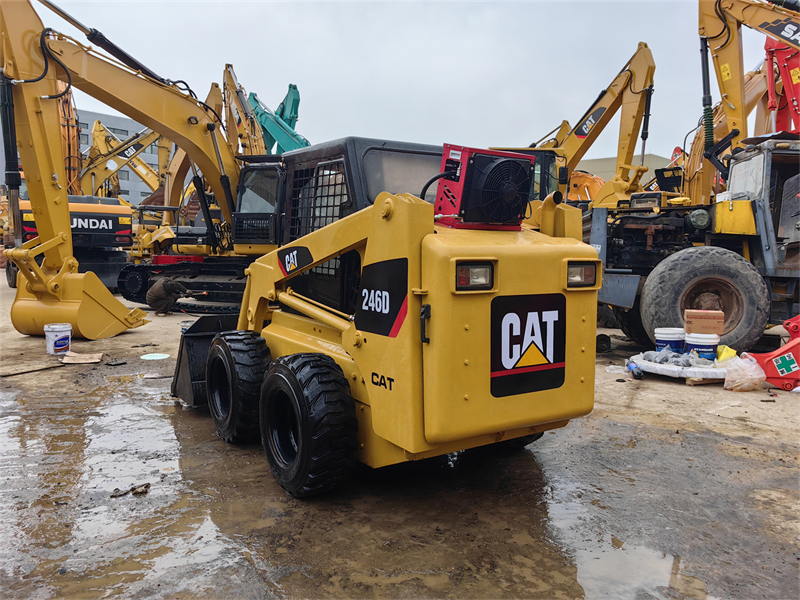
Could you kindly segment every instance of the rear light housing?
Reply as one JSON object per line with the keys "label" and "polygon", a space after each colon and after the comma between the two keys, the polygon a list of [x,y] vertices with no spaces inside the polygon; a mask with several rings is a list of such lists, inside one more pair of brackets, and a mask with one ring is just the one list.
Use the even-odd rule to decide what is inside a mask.
{"label": "rear light housing", "polygon": [[491,290],[494,286],[494,265],[489,262],[460,262],[456,264],[456,291],[474,291]]}
{"label": "rear light housing", "polygon": [[597,278],[597,267],[595,262],[569,262],[567,269],[567,288],[595,287]]}

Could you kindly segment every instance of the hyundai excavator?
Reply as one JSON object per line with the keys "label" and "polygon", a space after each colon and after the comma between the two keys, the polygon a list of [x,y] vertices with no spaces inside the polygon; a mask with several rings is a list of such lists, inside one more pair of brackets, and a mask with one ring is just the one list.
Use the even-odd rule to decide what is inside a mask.
{"label": "hyundai excavator", "polygon": [[[758,30],[790,50],[783,59],[797,60],[800,43],[800,4],[795,0],[699,0],[699,15],[703,92],[703,128],[682,168],[667,169],[659,173],[659,191],[633,194],[628,203],[612,208],[598,207],[592,211],[591,244],[597,248],[608,273],[599,299],[614,306],[618,321],[631,339],[643,344],[653,343],[655,327],[682,327],[684,309],[716,309],[725,312],[725,325],[721,343],[740,351],[752,348],[770,323],[779,324],[800,312],[798,281],[800,277],[798,185],[800,165],[800,137],[794,132],[780,132],[761,138],[748,137],[747,113],[763,98],[774,72],[767,64],[761,80],[748,79],[742,63],[741,26]],[[722,100],[715,116],[710,89],[709,49]],[[792,69],[781,70],[791,78]]]}

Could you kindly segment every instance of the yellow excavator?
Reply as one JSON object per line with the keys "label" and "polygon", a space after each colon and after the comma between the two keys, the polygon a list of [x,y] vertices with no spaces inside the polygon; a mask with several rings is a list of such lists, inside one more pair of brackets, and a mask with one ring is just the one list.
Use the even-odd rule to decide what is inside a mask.
{"label": "yellow excavator", "polygon": [[[631,193],[641,191],[640,178],[647,169],[643,164],[645,145],[647,139],[651,97],[654,89],[655,64],[652,53],[646,43],[640,41],[636,51],[609,85],[602,92],[573,128],[566,120],[555,130],[549,133],[530,147],[559,149],[566,159],[566,164],[571,177],[569,191],[585,202],[583,195],[588,188],[592,206],[615,206],[620,199],[627,199]],[[618,140],[616,172],[612,179],[601,184],[595,178],[576,171],[577,165],[617,112],[621,112],[620,126]],[[642,165],[632,166],[636,140],[641,129],[642,142]]]}
{"label": "yellow excavator", "polygon": [[[144,323],[144,311],[127,309],[116,300],[92,273],[77,274],[78,263],[73,254],[66,186],[67,181],[58,134],[58,80],[62,79],[165,136],[182,147],[202,171],[227,213],[233,203],[228,173],[238,179],[238,166],[228,153],[219,153],[220,146],[226,147],[217,112],[180,88],[186,84],[168,82],[137,62],[97,32],[79,24],[82,31],[123,64],[113,63],[68,37],[45,28],[28,1],[3,0],[0,4],[0,29],[4,42],[2,46],[3,123],[6,152],[6,178],[12,199],[18,192],[20,181],[15,153],[17,145],[27,176],[31,202],[39,236],[5,253],[19,268],[27,283],[19,286],[11,312],[12,322],[19,332],[43,336],[45,324],[55,322],[71,323],[75,336],[90,339],[109,336]],[[35,259],[42,254],[45,259],[40,267]]]}
{"label": "yellow excavator", "polygon": [[[92,143],[81,170],[81,188],[92,195],[108,197],[119,195],[119,185],[115,175],[125,164],[154,192],[161,183],[158,172],[141,158],[140,154],[153,144],[157,144],[163,137],[149,129],[137,133],[122,142],[98,120],[92,126],[91,137]],[[111,178],[116,180],[109,185]]]}

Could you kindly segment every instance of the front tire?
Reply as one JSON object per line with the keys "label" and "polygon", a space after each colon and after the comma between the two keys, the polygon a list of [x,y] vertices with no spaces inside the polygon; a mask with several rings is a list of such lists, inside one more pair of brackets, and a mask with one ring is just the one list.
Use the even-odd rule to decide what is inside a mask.
{"label": "front tire", "polygon": [[764,332],[769,319],[770,307],[770,294],[764,279],[753,265],[735,252],[722,248],[710,246],[699,246],[679,251],[660,262],[647,278],[642,293],[642,322],[650,338],[654,340],[654,330],[658,327],[684,327],[683,314],[685,309],[701,309],[722,310],[725,314],[725,329],[719,343],[741,352],[752,348]]}
{"label": "front tire", "polygon": [[218,433],[223,440],[230,443],[251,441],[258,438],[258,417],[260,389],[271,363],[270,353],[263,338],[253,331],[227,331],[218,334],[214,339],[209,350],[206,365],[206,380],[208,405]]}
{"label": "front tire", "polygon": [[270,369],[262,387],[260,403],[259,418],[262,441],[272,474],[278,483],[294,497],[304,497],[318,494],[334,489],[350,476],[356,464],[357,452],[357,423],[355,403],[341,368],[328,355],[305,353],[278,358]]}

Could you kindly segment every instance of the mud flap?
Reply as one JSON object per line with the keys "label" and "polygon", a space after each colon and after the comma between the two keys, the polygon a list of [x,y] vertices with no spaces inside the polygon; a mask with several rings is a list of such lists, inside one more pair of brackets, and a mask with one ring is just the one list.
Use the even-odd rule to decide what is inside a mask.
{"label": "mud flap", "polygon": [[172,396],[179,398],[191,406],[203,406],[207,404],[206,387],[206,358],[212,342],[217,333],[237,329],[238,313],[233,315],[207,316],[199,318],[181,337],[175,372],[172,380],[171,391]]}
{"label": "mud flap", "polygon": [[61,282],[60,297],[46,292],[30,292],[28,282],[20,275],[18,282],[16,297],[11,309],[12,324],[18,332],[29,335],[44,335],[44,325],[54,323],[70,323],[73,337],[93,340],[111,337],[129,329],[141,326],[150,321],[144,319],[146,313],[140,309],[129,309],[120,303],[93,272],[65,274]]}

